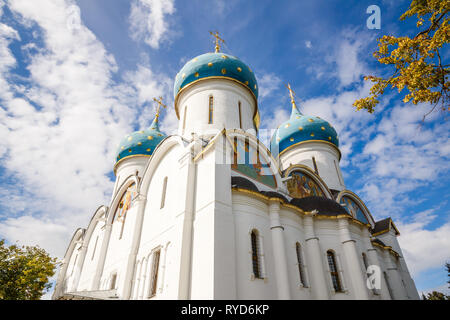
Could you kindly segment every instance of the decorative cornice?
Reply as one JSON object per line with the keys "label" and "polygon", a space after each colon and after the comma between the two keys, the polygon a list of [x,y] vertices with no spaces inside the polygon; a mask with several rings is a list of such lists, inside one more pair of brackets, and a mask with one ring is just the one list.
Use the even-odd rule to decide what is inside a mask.
{"label": "decorative cornice", "polygon": [[306,141],[302,141],[289,146],[278,154],[277,159],[281,157],[280,156],[294,147],[295,147],[302,144],[313,143],[324,143],[324,144],[332,146],[338,153],[339,157],[339,161],[341,159],[342,155],[338,147],[332,143],[324,140],[308,140]]}
{"label": "decorative cornice", "polygon": [[193,81],[181,88],[180,89],[177,93],[175,97],[174,104],[175,111],[178,119],[180,119],[180,117],[178,109],[178,100],[181,93],[195,84],[207,80],[213,80],[217,79],[224,80],[228,80],[239,84],[250,92],[255,102],[255,109],[254,113],[253,118],[254,119],[258,113],[258,102],[256,97],[252,90],[246,85],[243,83],[235,79],[230,77],[220,76],[209,76],[211,77],[206,77]]}
{"label": "decorative cornice", "polygon": [[119,164],[123,162],[124,160],[136,157],[146,157],[150,158],[151,156],[152,155],[144,154],[134,154],[136,155],[131,155],[123,158],[121,159],[114,165],[113,170],[113,171],[116,176],[116,170]]}

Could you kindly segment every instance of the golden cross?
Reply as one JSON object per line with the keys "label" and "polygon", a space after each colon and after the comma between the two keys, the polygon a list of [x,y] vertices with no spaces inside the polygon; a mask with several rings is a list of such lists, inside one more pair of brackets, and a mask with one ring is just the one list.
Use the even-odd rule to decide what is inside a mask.
{"label": "golden cross", "polygon": [[291,101],[293,108],[298,108],[296,107],[295,98],[295,93],[292,89],[289,83],[288,83],[286,87],[288,88],[291,100]]}
{"label": "golden cross", "polygon": [[168,107],[162,102],[163,98],[161,97],[159,97],[159,100],[155,98],[152,99],[157,103],[158,103],[157,110],[155,117],[158,118],[159,118],[160,110],[161,107],[166,108]]}
{"label": "golden cross", "polygon": [[215,51],[217,54],[220,50],[220,42],[225,43],[225,41],[221,38],[220,37],[218,32],[217,30],[214,34],[212,31],[209,31],[211,35],[215,38]]}

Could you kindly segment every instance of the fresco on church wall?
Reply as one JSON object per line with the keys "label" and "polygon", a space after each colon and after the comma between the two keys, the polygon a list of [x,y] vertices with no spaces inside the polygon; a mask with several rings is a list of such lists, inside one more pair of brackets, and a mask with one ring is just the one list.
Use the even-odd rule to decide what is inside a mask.
{"label": "fresco on church wall", "polygon": [[288,190],[291,197],[296,198],[303,198],[307,197],[314,196],[324,197],[324,193],[316,182],[310,177],[306,174],[299,172],[295,172],[291,174],[292,179],[288,180],[287,185]]}
{"label": "fresco on church wall", "polygon": [[125,219],[126,214],[130,207],[132,202],[136,196],[137,195],[136,190],[135,183],[134,183],[129,186],[127,190],[122,197],[117,208],[115,215],[116,215],[116,219],[117,221],[121,221]]}
{"label": "fresco on church wall", "polygon": [[359,205],[355,203],[352,199],[346,196],[343,196],[341,200],[341,204],[349,214],[350,214],[355,218],[360,221],[366,224],[368,224],[368,223],[367,219]]}
{"label": "fresco on church wall", "polygon": [[270,163],[269,163],[261,156],[256,148],[250,146],[248,142],[247,143],[241,140],[234,139],[234,143],[235,149],[233,162],[231,166],[232,170],[238,172],[243,175],[266,185],[272,188],[276,188],[277,186],[276,179],[270,167]]}

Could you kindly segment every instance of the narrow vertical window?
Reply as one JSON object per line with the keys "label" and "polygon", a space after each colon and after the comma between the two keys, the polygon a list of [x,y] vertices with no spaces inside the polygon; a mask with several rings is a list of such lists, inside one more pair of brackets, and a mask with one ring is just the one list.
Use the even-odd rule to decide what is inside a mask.
{"label": "narrow vertical window", "polygon": [[150,279],[150,288],[149,297],[152,297],[156,295],[157,287],[158,275],[159,267],[160,253],[160,249],[153,253],[152,259],[152,263]]}
{"label": "narrow vertical window", "polygon": [[330,251],[327,251],[327,258],[334,289],[337,293],[342,291],[341,283],[339,277],[336,261],[334,252]]}
{"label": "narrow vertical window", "polygon": [[93,251],[91,258],[92,261],[94,258],[97,246],[98,240],[99,237],[97,235]]}
{"label": "narrow vertical window", "polygon": [[245,153],[245,164],[250,164],[250,158],[249,160],[250,152],[249,138],[248,137],[246,138],[245,139],[244,149]]}
{"label": "narrow vertical window", "polygon": [[301,248],[300,244],[297,241],[296,246],[297,262],[299,271],[299,275],[301,284],[305,287],[307,287],[306,279],[305,277],[304,266],[302,257]]}
{"label": "narrow vertical window", "polygon": [[112,290],[116,288],[117,274],[118,273],[114,273],[111,278],[110,289]]}
{"label": "narrow vertical window", "polygon": [[242,118],[241,107],[241,103],[239,100],[238,104],[239,118],[239,126],[241,130],[242,128]]}
{"label": "narrow vertical window", "polygon": [[313,164],[315,173],[318,175],[319,175],[317,164],[314,156],[313,155],[312,160]]}
{"label": "narrow vertical window", "polygon": [[362,256],[365,269],[367,272],[368,264],[367,257],[365,253],[362,253]]}
{"label": "narrow vertical window", "polygon": [[167,187],[168,177],[165,177],[163,183],[162,193],[161,198],[161,205],[160,207],[161,209],[164,208],[165,204],[166,192]]}
{"label": "narrow vertical window", "polygon": [[259,255],[259,247],[258,234],[256,230],[251,231],[251,239],[252,255],[252,259],[253,273],[255,278],[262,279],[260,262]]}
{"label": "narrow vertical window", "polygon": [[237,169],[238,161],[238,144],[237,137],[234,137],[233,140],[233,160],[232,167],[233,169]]}
{"label": "narrow vertical window", "polygon": [[213,96],[210,96],[209,99],[209,118],[208,123],[211,124],[213,123],[213,118],[214,104],[214,100]]}
{"label": "narrow vertical window", "polygon": [[185,106],[184,111],[183,126],[183,132],[184,134],[186,124],[187,110],[187,106]]}

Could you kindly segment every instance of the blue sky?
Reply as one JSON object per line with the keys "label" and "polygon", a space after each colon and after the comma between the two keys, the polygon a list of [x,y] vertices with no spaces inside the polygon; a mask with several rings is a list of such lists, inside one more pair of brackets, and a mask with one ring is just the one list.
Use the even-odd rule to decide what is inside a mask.
{"label": "blue sky", "polygon": [[[289,99],[285,85],[289,81],[296,92],[302,113],[320,116],[333,124],[338,132],[343,155],[341,165],[347,187],[363,199],[376,220],[391,216],[401,232],[400,241],[409,267],[419,291],[446,287],[445,261],[450,259],[449,182],[449,124],[440,113],[433,113],[421,122],[428,106],[404,105],[398,92],[388,92],[374,114],[356,112],[352,106],[354,100],[367,95],[370,85],[362,80],[366,74],[384,75],[388,70],[379,66],[372,57],[377,38],[385,34],[414,35],[417,31],[414,18],[402,22],[398,19],[409,5],[409,1],[336,0],[332,1],[142,0],[32,0],[0,1],[0,147],[0,237],[8,241],[41,246],[61,258],[76,227],[85,227],[97,207],[108,203],[112,193],[114,154],[118,142],[126,134],[149,125],[154,115],[153,97],[161,95],[173,107],[173,79],[184,63],[196,56],[213,50],[213,41],[208,31],[217,29],[226,41],[223,51],[238,57],[248,64],[256,74],[260,90],[259,104],[263,129],[273,129],[290,115]],[[381,8],[381,30],[368,30],[366,8],[374,4]],[[163,114],[161,128],[169,135],[178,125],[172,107]],[[449,58],[448,49],[443,56]]]}

